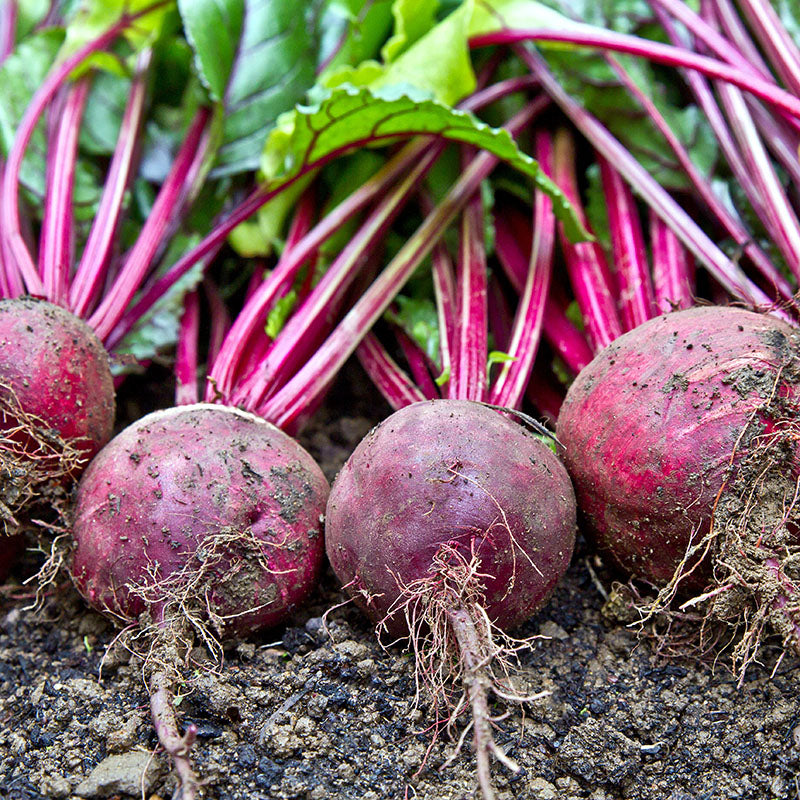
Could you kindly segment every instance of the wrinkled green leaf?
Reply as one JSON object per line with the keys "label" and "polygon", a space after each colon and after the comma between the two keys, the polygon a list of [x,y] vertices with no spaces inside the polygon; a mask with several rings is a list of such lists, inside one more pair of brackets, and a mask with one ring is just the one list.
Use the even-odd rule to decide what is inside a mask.
{"label": "wrinkled green leaf", "polygon": [[434,27],[439,4],[438,0],[395,0],[392,4],[392,14],[394,18],[394,33],[382,48],[381,55],[384,62],[388,63],[392,61]]}
{"label": "wrinkled green leaf", "polygon": [[491,152],[528,176],[544,191],[553,198],[555,211],[571,238],[578,239],[585,234],[569,203],[552,181],[543,174],[535,160],[520,151],[507,131],[490,127],[466,112],[455,110],[415,92],[405,92],[395,87],[377,90],[344,86],[332,91],[318,90],[313,105],[300,107],[282,117],[268,138],[261,165],[267,187],[276,189],[299,176],[304,175],[335,157],[361,146],[383,144],[414,135],[432,135],[473,145]]}
{"label": "wrinkled green leaf", "polygon": [[311,0],[179,0],[179,7],[187,35],[194,51],[197,70],[212,99],[221,105],[224,115],[222,139],[212,175],[235,174],[256,169],[266,136],[280,114],[292,108],[314,83],[317,41],[308,19],[314,4]]}
{"label": "wrinkled green leaf", "polygon": [[425,93],[445,104],[454,105],[474,90],[476,81],[471,61],[467,39],[469,15],[474,0],[465,0],[464,6],[431,29],[392,61],[384,64],[369,61],[333,72],[327,76],[324,85],[329,88],[347,84],[375,89],[390,87],[405,87],[420,93]]}

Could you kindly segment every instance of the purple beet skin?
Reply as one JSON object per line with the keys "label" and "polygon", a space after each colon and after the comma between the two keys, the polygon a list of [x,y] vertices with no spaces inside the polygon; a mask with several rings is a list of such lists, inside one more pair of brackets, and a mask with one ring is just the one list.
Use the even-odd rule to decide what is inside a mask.
{"label": "purple beet skin", "polygon": [[186,584],[200,576],[188,602],[194,612],[207,606],[216,620],[222,620],[224,636],[241,636],[277,623],[308,596],[317,581],[323,556],[323,515],[328,492],[327,481],[313,459],[291,438],[272,425],[248,413],[225,407],[202,404],[153,413],[123,431],[96,456],[80,483],[75,512],[72,576],[78,589],[93,607],[124,621],[136,620],[148,605],[153,616],[175,614],[175,598]]}
{"label": "purple beet skin", "polygon": [[386,619],[392,607],[404,599],[400,586],[425,577],[442,545],[453,545],[468,561],[473,552],[480,560],[482,602],[491,620],[503,629],[510,629],[527,619],[543,604],[567,568],[574,544],[575,510],[573,489],[563,466],[551,450],[536,437],[496,411],[471,401],[439,400],[413,404],[393,414],[365,437],[336,478],[327,509],[326,548],[333,569],[359,606],[375,621],[386,620],[388,629],[395,634],[407,632],[400,612]]}
{"label": "purple beet skin", "polygon": [[[574,482],[583,529],[624,572],[662,586],[672,578],[691,541],[706,535],[722,489],[733,485],[736,466],[794,414],[795,383],[798,373],[798,332],[773,317],[733,308],[700,307],[661,316],[646,322],[605,348],[579,375],[569,390],[558,419],[557,436],[565,447],[565,461]],[[707,559],[685,587],[699,589],[709,578],[710,564]],[[794,484],[791,465],[786,471],[788,497]],[[788,463],[796,462],[796,455],[789,454]]]}

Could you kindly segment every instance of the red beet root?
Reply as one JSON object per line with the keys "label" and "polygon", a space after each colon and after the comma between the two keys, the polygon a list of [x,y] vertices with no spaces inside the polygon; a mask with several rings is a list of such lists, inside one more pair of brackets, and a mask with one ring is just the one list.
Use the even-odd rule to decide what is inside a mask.
{"label": "red beet root", "polygon": [[567,568],[574,544],[575,516],[574,496],[567,473],[552,451],[536,437],[495,411],[472,401],[438,400],[407,406],[386,419],[361,442],[334,482],[327,511],[326,547],[333,569],[357,604],[393,636],[410,635],[417,659],[418,677],[426,682],[436,701],[451,706],[457,702],[452,684],[460,681],[472,707],[479,780],[484,798],[493,797],[488,764],[489,752],[514,768],[492,739],[486,692],[489,686],[513,700],[514,689],[491,674],[491,662],[503,664],[514,648],[502,634],[532,616],[543,604]]}
{"label": "red beet root", "polygon": [[706,307],[677,312],[648,321],[609,345],[581,372],[569,390],[556,429],[575,488],[585,530],[622,571],[667,589],[667,595],[696,591],[712,592],[710,614],[735,621],[748,609],[758,608],[758,630],[750,628],[737,657],[745,662],[752,655],[765,620],[796,647],[798,642],[798,577],[795,563],[798,549],[795,498],[797,478],[797,380],[800,373],[800,333],[775,318],[733,308]]}
{"label": "red beet root", "polygon": [[401,587],[426,576],[441,546],[451,547],[470,561],[474,553],[488,576],[481,580],[482,601],[490,618],[506,630],[525,622],[545,601],[568,566],[574,542],[573,492],[562,464],[541,441],[495,411],[469,401],[441,400],[415,404],[393,414],[366,436],[337,477],[328,507],[326,546],[333,569],[361,607],[374,621],[383,621],[394,635],[407,631],[402,613],[389,613],[402,597]]}
{"label": "red beet root", "polygon": [[192,725],[180,736],[175,713],[174,690],[195,640],[201,641],[221,661],[220,639],[242,637],[281,621],[308,596],[317,581],[323,557],[323,515],[329,484],[315,462],[292,438],[264,420],[239,409],[208,404],[196,404],[153,413],[123,431],[99,453],[81,479],[76,500],[71,574],[78,589],[93,607],[128,625],[145,641],[145,670],[150,692],[151,715],[161,744],[173,759],[183,800],[194,800],[200,793],[200,782],[191,768],[190,752],[197,733]]}
{"label": "red beet root", "polygon": [[78,589],[93,607],[124,622],[134,621],[148,609],[156,626],[180,610],[197,615],[197,622],[223,636],[243,636],[281,621],[309,592],[317,580],[323,556],[322,517],[328,492],[327,482],[312,458],[292,439],[272,425],[248,413],[220,406],[200,404],[150,414],[118,435],[93,461],[79,485],[75,511],[72,575]]}
{"label": "red beet root", "polygon": [[3,436],[0,442],[1,509],[5,524],[16,524],[15,515],[32,498],[79,476],[88,461],[111,437],[114,417],[114,389],[106,352],[90,327],[69,312],[46,302],[27,298],[0,301],[0,425]]}

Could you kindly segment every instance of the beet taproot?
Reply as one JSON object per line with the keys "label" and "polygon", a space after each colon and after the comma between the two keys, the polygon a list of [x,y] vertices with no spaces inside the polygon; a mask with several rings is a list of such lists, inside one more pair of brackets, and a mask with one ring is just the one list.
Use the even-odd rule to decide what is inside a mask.
{"label": "beet taproot", "polygon": [[575,486],[581,523],[586,533],[622,571],[668,592],[665,596],[708,595],[711,616],[737,622],[747,615],[759,630],[749,628],[737,657],[746,662],[752,655],[765,620],[797,648],[800,575],[795,565],[800,545],[797,534],[798,440],[797,401],[800,372],[800,332],[772,316],[729,307],[699,307],[656,317],[617,339],[597,355],[571,385],[558,419],[557,434],[565,449],[565,460]]}
{"label": "beet taproot", "polygon": [[114,388],[107,354],[97,337],[85,323],[63,308],[32,298],[0,300],[0,477],[0,500],[5,526],[16,526],[18,512],[38,496],[52,491],[77,478],[88,462],[111,437],[115,413]]}
{"label": "beet taproot", "polygon": [[152,413],[127,428],[98,454],[80,481],[76,502],[71,573],[78,590],[94,608],[128,624],[148,610],[156,626],[178,611],[196,614],[199,622],[222,636],[243,636],[281,621],[305,598],[316,583],[323,559],[322,520],[329,484],[312,458],[290,437],[263,419],[236,409],[200,403]]}
{"label": "beet taproot", "polygon": [[507,700],[521,700],[509,677],[516,651],[528,643],[510,639],[505,633],[529,618],[542,606],[568,567],[574,544],[576,517],[574,494],[566,469],[542,440],[491,408],[470,400],[442,400],[415,403],[397,411],[366,435],[335,480],[326,512],[326,548],[332,568],[350,596],[390,637],[407,637],[415,654],[417,680],[428,688],[440,719],[451,719],[464,702],[470,705],[479,785],[484,799],[494,798],[489,765],[490,753],[515,772],[519,769],[494,742],[487,695],[490,690]]}

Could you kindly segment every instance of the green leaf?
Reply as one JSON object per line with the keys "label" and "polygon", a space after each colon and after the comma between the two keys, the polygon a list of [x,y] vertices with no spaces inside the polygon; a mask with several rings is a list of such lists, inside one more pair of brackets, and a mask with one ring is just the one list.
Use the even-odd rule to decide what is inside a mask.
{"label": "green leaf", "polygon": [[370,85],[375,88],[407,85],[428,93],[443,103],[453,105],[474,91],[476,84],[468,43],[468,31],[469,13],[473,4],[473,0],[466,0],[463,6],[429,31],[387,65],[382,75]]}
{"label": "green leaf", "polygon": [[268,337],[274,340],[278,335],[284,326],[289,316],[292,312],[297,302],[298,296],[296,290],[292,289],[288,293],[277,300],[270,311],[268,315],[265,331]]}
{"label": "green leaf", "polygon": [[450,379],[451,371],[451,367],[449,364],[434,381],[438,387],[442,387],[448,383]]}
{"label": "green leaf", "polygon": [[438,0],[395,0],[392,4],[392,12],[394,19],[394,33],[382,48],[381,53],[384,62],[391,62],[434,27],[439,6]]}
{"label": "green leaf", "polygon": [[131,79],[107,72],[100,72],[95,76],[87,101],[80,134],[80,144],[82,150],[93,155],[106,156],[113,154],[131,87]]}
{"label": "green leaf", "polygon": [[326,75],[323,85],[330,89],[345,83],[375,89],[385,87],[404,87],[429,96],[449,105],[453,105],[475,90],[476,81],[471,61],[467,38],[469,17],[474,0],[465,0],[464,5],[430,30],[386,65],[375,62],[364,62],[355,67],[347,67]]}
{"label": "green leaf", "polygon": [[324,67],[320,80],[324,82],[326,76],[342,67],[356,65],[376,56],[391,27],[392,19],[392,0],[328,0],[323,9],[319,26],[321,39],[318,60],[319,68]]}
{"label": "green leaf", "polygon": [[267,133],[274,125],[279,115],[291,109],[314,83],[317,42],[308,18],[314,3],[310,0],[179,0],[179,7],[188,39],[194,51],[197,70],[212,99],[220,104],[224,113],[222,139],[212,176],[235,174],[256,169]]}
{"label": "green leaf", "polygon": [[[135,52],[153,44],[161,35],[175,8],[174,2],[166,2],[156,5],[153,0],[84,0],[78,7],[77,13],[67,23],[65,40],[57,60],[63,60],[119,22],[126,15],[137,15],[133,23],[125,28],[122,35]],[[80,74],[91,66],[125,76],[127,70],[119,60],[108,52],[100,52],[92,55],[79,69]]]}
{"label": "green leaf", "polygon": [[343,86],[333,90],[318,90],[313,105],[300,107],[282,116],[267,140],[261,166],[267,189],[276,189],[333,159],[358,147],[384,144],[415,135],[431,135],[476,146],[492,153],[531,178],[535,184],[553,198],[554,210],[572,239],[586,238],[586,234],[565,197],[550,179],[546,177],[535,160],[520,151],[507,131],[490,127],[466,112],[453,109],[439,102],[421,96],[419,92],[391,87],[377,90]]}
{"label": "green leaf", "polygon": [[19,42],[29,35],[39,23],[40,23],[50,10],[51,4],[51,0],[27,0],[17,4],[17,16],[15,40]]}
{"label": "green leaf", "polygon": [[512,362],[517,360],[517,357],[511,356],[510,354],[500,351],[493,350],[488,354],[487,365],[487,372],[496,364],[502,364]]}

